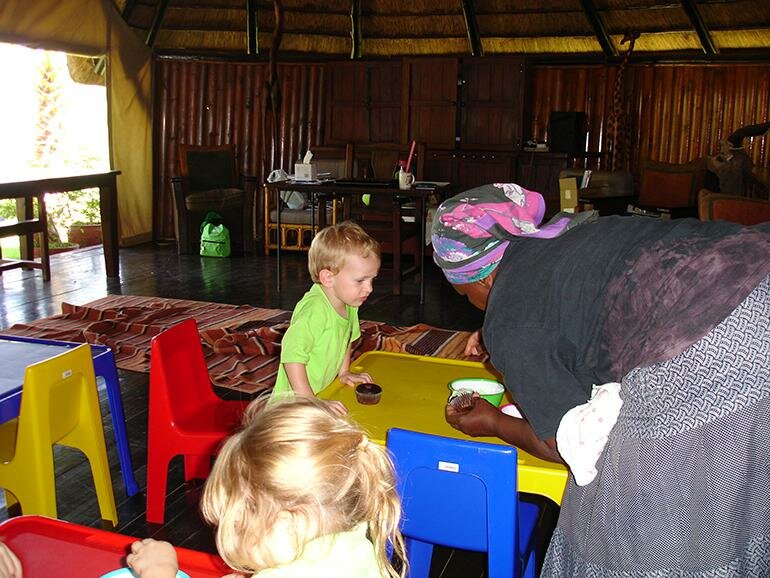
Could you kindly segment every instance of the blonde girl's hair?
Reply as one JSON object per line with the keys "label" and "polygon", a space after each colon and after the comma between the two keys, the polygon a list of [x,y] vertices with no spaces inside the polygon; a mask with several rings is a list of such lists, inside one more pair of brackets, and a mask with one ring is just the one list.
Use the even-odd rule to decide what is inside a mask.
{"label": "blonde girl's hair", "polygon": [[357,255],[363,258],[373,256],[380,260],[380,244],[367,234],[361,226],[350,220],[323,228],[313,239],[308,254],[308,267],[310,275],[314,283],[318,283],[320,270],[327,269],[336,275],[344,266],[346,257],[350,255]]}
{"label": "blonde girl's hair", "polygon": [[[304,545],[317,537],[348,531],[365,521],[383,577],[403,578],[407,569],[404,542],[399,530],[401,503],[395,487],[394,468],[386,449],[370,441],[359,426],[346,417],[337,415],[322,400],[300,396],[264,406],[252,404],[246,414],[243,429],[226,440],[205,485],[201,506],[204,518],[216,527],[216,542],[219,553],[228,565],[241,572],[250,573],[275,566],[277,562],[263,537],[269,534],[283,512],[302,517],[311,523],[299,524],[295,544],[298,558]],[[400,573],[391,564],[386,554],[387,542],[392,543],[394,552],[404,563]]]}

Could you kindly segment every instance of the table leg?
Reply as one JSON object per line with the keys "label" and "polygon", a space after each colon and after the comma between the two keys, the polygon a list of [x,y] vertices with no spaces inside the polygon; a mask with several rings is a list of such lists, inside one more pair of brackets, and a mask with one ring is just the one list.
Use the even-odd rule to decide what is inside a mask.
{"label": "table leg", "polygon": [[419,283],[419,303],[424,304],[424,265],[425,249],[426,227],[426,194],[424,193],[416,197],[416,214],[420,221],[419,229],[419,237],[418,241],[419,245],[418,251],[419,259],[418,269],[420,278]]}
{"label": "table leg", "polygon": [[116,177],[113,175],[109,184],[103,184],[99,187],[100,203],[100,213],[102,226],[103,240],[103,248],[105,263],[106,277],[115,278],[119,277],[119,246],[118,223],[117,190],[115,181]]}
{"label": "table leg", "polygon": [[402,243],[401,234],[401,201],[397,195],[393,195],[393,202],[392,212],[393,242],[392,254],[393,264],[393,295],[401,295],[401,290],[402,273],[401,262]]}
{"label": "table leg", "polygon": [[282,241],[281,218],[281,202],[280,191],[277,186],[274,190],[276,198],[276,221],[277,225],[276,236],[277,243],[276,244],[276,277],[277,281],[276,282],[277,291],[280,295],[281,287],[281,247]]}
{"label": "table leg", "polygon": [[124,484],[129,497],[136,495],[140,490],[134,474],[130,452],[118,376],[113,352],[109,349],[98,354],[93,357],[95,375],[104,378],[116,442],[116,447],[119,459]]}

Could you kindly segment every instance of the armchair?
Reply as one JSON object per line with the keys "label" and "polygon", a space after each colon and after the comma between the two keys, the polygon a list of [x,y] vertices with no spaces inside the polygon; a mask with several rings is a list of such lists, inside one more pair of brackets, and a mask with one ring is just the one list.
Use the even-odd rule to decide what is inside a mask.
{"label": "armchair", "polygon": [[233,253],[238,254],[254,252],[254,208],[256,177],[239,175],[236,168],[236,154],[234,145],[206,146],[179,145],[179,176],[171,177],[175,204],[175,227],[179,254],[198,253],[200,240],[200,225],[208,211],[215,211],[221,215],[231,234]]}
{"label": "armchair", "polygon": [[725,194],[714,192],[707,189],[700,189],[698,199],[699,219],[703,221],[722,220],[740,223],[748,226],[770,221],[770,200],[748,198],[744,196]]}
{"label": "armchair", "polygon": [[639,207],[646,210],[656,212],[668,217],[693,217],[697,215],[697,195],[699,190],[705,186],[708,176],[708,171],[704,159],[698,159],[687,163],[679,164],[666,163],[648,160],[643,163],[638,202]]}

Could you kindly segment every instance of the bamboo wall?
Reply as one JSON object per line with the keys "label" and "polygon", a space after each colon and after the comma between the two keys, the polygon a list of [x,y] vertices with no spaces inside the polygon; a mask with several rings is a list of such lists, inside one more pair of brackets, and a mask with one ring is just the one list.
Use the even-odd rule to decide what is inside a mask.
{"label": "bamboo wall", "polygon": [[[155,61],[154,112],[155,204],[154,231],[156,240],[174,239],[173,214],[170,177],[177,173],[177,144],[203,144],[236,143],[241,171],[263,179],[272,168],[282,167],[290,172],[294,161],[310,146],[325,144],[325,124],[329,107],[328,71],[324,63],[295,63],[278,65],[282,99],[274,146],[265,149],[261,143],[274,141],[264,133],[272,128],[264,108],[266,64],[161,58]],[[679,163],[717,152],[718,142],[740,126],[770,119],[770,64],[658,65],[629,65],[625,72],[625,112],[630,133],[629,167],[636,174],[643,158]],[[525,90],[526,104],[522,139],[547,140],[548,118],[551,110],[586,111],[588,124],[587,143],[589,151],[606,152],[609,115],[617,66],[534,66],[528,69]],[[750,144],[750,154],[757,167],[770,167],[769,139],[758,139]],[[601,156],[590,166],[602,169]]]}
{"label": "bamboo wall", "polygon": [[[636,172],[644,158],[674,163],[683,163],[705,155],[716,154],[719,142],[740,126],[767,121],[770,117],[770,65],[662,65],[630,65],[625,72],[625,110],[632,148],[630,152],[632,172]],[[617,67],[593,66],[544,67],[531,69],[527,90],[531,120],[531,134],[539,140],[546,140],[549,113],[553,110],[586,111],[588,128],[588,151],[606,152],[607,120],[612,109],[612,97]],[[768,139],[757,138],[747,144],[756,167],[769,167]]]}

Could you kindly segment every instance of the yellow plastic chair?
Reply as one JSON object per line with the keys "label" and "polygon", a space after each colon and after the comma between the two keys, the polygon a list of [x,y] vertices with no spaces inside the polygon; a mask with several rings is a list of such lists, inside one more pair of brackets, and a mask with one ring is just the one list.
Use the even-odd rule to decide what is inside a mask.
{"label": "yellow plastic chair", "polygon": [[25,374],[19,417],[0,425],[0,487],[5,488],[8,504],[15,502],[7,492],[11,492],[20,505],[23,513],[57,517],[53,447],[55,443],[82,450],[91,465],[101,517],[116,526],[118,521],[90,347],[84,344],[74,349],[27,367]]}

